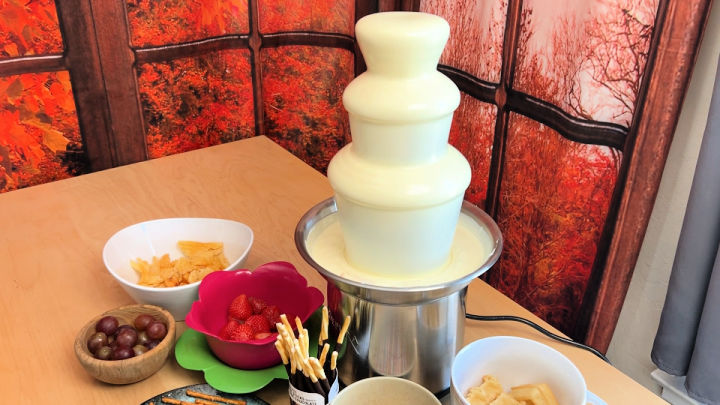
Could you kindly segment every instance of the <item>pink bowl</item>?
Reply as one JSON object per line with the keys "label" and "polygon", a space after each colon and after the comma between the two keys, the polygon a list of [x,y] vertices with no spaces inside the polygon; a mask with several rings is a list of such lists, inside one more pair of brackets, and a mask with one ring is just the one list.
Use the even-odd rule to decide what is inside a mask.
{"label": "pink bowl", "polygon": [[200,284],[198,293],[199,299],[194,302],[185,320],[188,327],[204,334],[211,350],[220,360],[234,368],[245,369],[261,369],[276,365],[282,361],[274,345],[276,333],[264,339],[247,342],[238,342],[226,340],[219,337],[219,333],[227,320],[227,310],[232,300],[240,294],[261,298],[269,304],[277,305],[281,313],[286,313],[291,322],[297,315],[304,323],[324,301],[323,292],[313,287],[309,287],[305,278],[299,274],[292,264],[285,262],[271,262],[258,267],[254,271],[244,270],[214,272],[206,276]]}

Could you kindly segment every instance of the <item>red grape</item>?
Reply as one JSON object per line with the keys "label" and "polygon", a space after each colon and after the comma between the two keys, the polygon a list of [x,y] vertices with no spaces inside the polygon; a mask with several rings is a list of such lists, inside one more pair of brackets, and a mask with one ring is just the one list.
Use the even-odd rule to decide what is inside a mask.
{"label": "red grape", "polygon": [[135,318],[134,323],[135,328],[139,331],[144,331],[149,324],[154,321],[156,321],[154,317],[148,314],[141,314]]}
{"label": "red grape", "polygon": [[88,349],[94,354],[100,348],[107,345],[108,343],[107,335],[102,332],[97,332],[88,339],[87,344]]}
{"label": "red grape", "polygon": [[146,331],[142,330],[144,331],[142,331],[138,333],[137,344],[145,345],[146,344],[151,340],[148,336]]}
{"label": "red grape", "polygon": [[117,319],[113,316],[105,316],[98,321],[94,329],[98,332],[102,332],[109,336],[114,334],[118,328],[119,323]]}
{"label": "red grape", "polygon": [[134,330],[135,330],[135,328],[127,324],[123,324],[118,327],[114,335],[117,337],[118,334],[123,330],[129,329]]}
{"label": "red grape", "polygon": [[133,357],[134,356],[134,352],[133,351],[130,347],[119,346],[113,350],[111,355],[111,359],[114,360],[121,360]]}
{"label": "red grape", "polygon": [[167,333],[167,327],[161,322],[157,321],[153,321],[147,326],[146,331],[147,334],[150,339],[157,340],[161,339],[165,337]]}
{"label": "red grape", "polygon": [[135,356],[139,356],[139,355],[143,354],[149,350],[146,346],[138,344],[139,345],[135,345],[132,349],[134,353]]}
{"label": "red grape", "polygon": [[102,360],[107,360],[111,357],[113,350],[111,347],[107,346],[102,346],[102,347],[98,349],[95,353],[95,357]]}
{"label": "red grape", "polygon": [[130,328],[125,328],[127,329],[120,330],[116,336],[115,340],[118,346],[123,347],[133,347],[137,343],[138,337],[137,333],[134,329]]}

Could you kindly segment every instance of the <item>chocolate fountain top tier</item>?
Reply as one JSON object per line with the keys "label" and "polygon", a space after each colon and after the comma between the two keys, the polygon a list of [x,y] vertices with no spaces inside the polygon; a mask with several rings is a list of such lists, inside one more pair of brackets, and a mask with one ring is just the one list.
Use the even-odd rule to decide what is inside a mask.
{"label": "chocolate fountain top tier", "polygon": [[356,25],[356,36],[369,72],[387,76],[404,77],[430,73],[434,71],[438,63],[445,44],[449,38],[450,26],[443,18],[431,14],[410,12],[386,12],[372,15],[372,18],[361,18]]}
{"label": "chocolate fountain top tier", "polygon": [[[403,123],[433,120],[450,115],[458,107],[460,100],[459,90],[451,80],[437,70],[437,64],[449,35],[449,25],[443,18],[434,15],[415,12],[386,12],[368,15],[359,20],[356,26],[357,40],[367,66],[367,71],[360,75],[349,84],[343,96],[343,104],[349,114],[352,127],[355,121],[368,121],[378,123]],[[359,135],[355,128],[351,128],[354,141]]]}

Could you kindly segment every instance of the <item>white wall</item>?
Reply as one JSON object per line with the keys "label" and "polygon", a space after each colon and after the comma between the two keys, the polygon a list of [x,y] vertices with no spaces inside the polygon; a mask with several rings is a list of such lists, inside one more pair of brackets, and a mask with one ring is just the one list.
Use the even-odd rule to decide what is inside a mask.
{"label": "white wall", "polygon": [[660,185],[658,194],[620,318],[607,354],[614,365],[640,383],[658,393],[660,389],[651,378],[649,373],[656,368],[649,359],[664,300],[678,239],[708,112],[720,50],[720,5],[715,4],[710,16],[688,92],[686,96]]}

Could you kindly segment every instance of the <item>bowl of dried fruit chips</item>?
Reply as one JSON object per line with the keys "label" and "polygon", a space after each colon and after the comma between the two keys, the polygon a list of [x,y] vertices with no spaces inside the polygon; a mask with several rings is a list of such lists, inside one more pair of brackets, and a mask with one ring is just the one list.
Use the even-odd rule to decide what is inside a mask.
{"label": "bowl of dried fruit chips", "polygon": [[122,229],[109,238],[103,249],[103,258],[106,268],[128,294],[138,303],[155,305],[165,308],[179,321],[183,320],[197,298],[200,281],[207,275],[216,271],[236,270],[243,267],[253,243],[253,232],[246,224],[231,220],[212,218],[165,218],[138,223]]}

